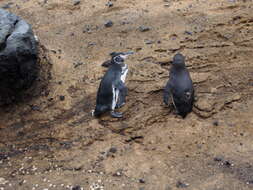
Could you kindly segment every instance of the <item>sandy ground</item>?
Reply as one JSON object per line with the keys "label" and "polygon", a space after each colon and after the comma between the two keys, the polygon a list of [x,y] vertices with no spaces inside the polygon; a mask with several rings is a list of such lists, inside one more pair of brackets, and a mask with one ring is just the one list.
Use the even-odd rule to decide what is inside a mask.
{"label": "sandy ground", "polygon": [[[0,0],[0,7],[9,4],[8,10],[24,18],[31,24],[42,45],[47,49],[48,59],[52,65],[51,76],[47,89],[43,89],[39,96],[27,98],[26,102],[13,106],[1,108],[0,131],[0,189],[13,190],[89,189],[122,190],[171,190],[178,189],[201,190],[253,190],[253,32],[253,1],[247,0],[114,0],[112,8],[107,6],[108,0],[82,0],[76,5],[70,0]],[[101,67],[102,63],[109,59],[109,53],[115,51],[130,51],[136,52],[127,62],[130,69],[126,82],[129,89],[127,104],[122,108],[124,119],[113,119],[106,115],[99,120],[91,117],[90,112],[94,107],[97,88],[106,68]],[[182,52],[186,57],[188,67],[194,82],[196,93],[196,100],[193,112],[183,120],[162,104],[162,91],[168,79],[169,67],[168,63],[176,52]],[[111,27],[105,27],[105,23],[110,20],[114,23]],[[151,30],[141,32],[139,26],[147,27]]]}

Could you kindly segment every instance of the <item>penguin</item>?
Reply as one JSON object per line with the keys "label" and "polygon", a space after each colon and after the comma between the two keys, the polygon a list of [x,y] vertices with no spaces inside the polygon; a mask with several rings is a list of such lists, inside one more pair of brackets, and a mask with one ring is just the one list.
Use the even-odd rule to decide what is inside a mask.
{"label": "penguin", "polygon": [[169,80],[166,85],[164,91],[164,95],[163,100],[166,105],[170,104],[169,103],[170,98],[176,110],[176,113],[184,118],[185,118],[188,113],[192,111],[193,104],[194,100],[194,90],[192,80],[188,71],[185,64],[185,59],[183,55],[179,53],[177,53],[173,58],[172,65],[170,71]]}
{"label": "penguin", "polygon": [[108,69],[101,81],[98,89],[96,103],[95,110],[92,111],[92,115],[96,117],[100,116],[104,113],[110,111],[112,117],[115,118],[122,118],[123,114],[119,112],[115,112],[115,109],[121,107],[125,104],[126,100],[127,90],[128,92],[126,85],[125,87],[125,82],[128,71],[128,66],[124,62],[127,57],[132,54],[134,53],[132,52],[120,52],[118,53],[114,52],[110,54],[111,56],[111,60],[109,65],[108,63]]}

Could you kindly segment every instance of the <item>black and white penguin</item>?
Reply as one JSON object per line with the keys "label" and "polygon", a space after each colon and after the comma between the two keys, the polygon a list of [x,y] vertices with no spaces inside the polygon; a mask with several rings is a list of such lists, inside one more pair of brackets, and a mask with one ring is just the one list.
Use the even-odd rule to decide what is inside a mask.
{"label": "black and white penguin", "polygon": [[124,105],[126,100],[127,91],[127,87],[125,85],[125,80],[128,72],[128,68],[127,64],[124,63],[124,61],[129,55],[133,54],[133,52],[129,52],[123,53],[122,52],[118,53],[113,52],[112,54],[111,52],[111,61],[109,65],[109,68],[102,79],[97,93],[96,105],[95,110],[92,111],[92,115],[98,117],[104,113],[108,111],[111,111],[111,116],[115,118],[120,118],[124,115],[123,114],[119,112],[115,112],[115,108],[118,108]]}
{"label": "black and white penguin", "polygon": [[164,90],[164,97],[163,99],[165,104],[168,105],[169,103],[170,98],[176,110],[177,114],[181,115],[184,119],[188,113],[192,111],[193,104],[194,100],[194,90],[192,80],[188,71],[185,65],[185,59],[183,55],[179,53],[177,53],[174,57],[172,62],[172,66],[170,72],[169,80]]}

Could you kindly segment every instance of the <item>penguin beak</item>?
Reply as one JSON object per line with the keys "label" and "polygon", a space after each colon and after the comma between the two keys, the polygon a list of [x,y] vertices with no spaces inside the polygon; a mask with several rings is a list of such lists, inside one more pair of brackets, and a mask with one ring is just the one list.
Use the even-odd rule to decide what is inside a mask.
{"label": "penguin beak", "polygon": [[134,54],[134,52],[132,51],[128,51],[130,52],[126,52],[121,55],[121,56],[124,60],[130,55]]}

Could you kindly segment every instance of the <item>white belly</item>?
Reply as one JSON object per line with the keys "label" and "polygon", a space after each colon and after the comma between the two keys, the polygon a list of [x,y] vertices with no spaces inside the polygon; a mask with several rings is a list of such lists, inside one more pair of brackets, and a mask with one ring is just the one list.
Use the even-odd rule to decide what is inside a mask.
{"label": "white belly", "polygon": [[114,85],[112,86],[113,92],[112,106],[112,110],[114,110],[116,106],[118,99],[119,94],[119,90],[117,88],[116,89]]}
{"label": "white belly", "polygon": [[128,67],[125,63],[125,66],[122,68],[121,79],[124,84],[125,82],[128,71]]}
{"label": "white belly", "polygon": [[[113,85],[112,87],[113,91],[113,99],[112,106],[112,110],[114,110],[118,101],[119,94],[119,90]],[[126,78],[128,71],[127,65],[124,65],[126,66],[122,68],[121,79],[122,82],[125,83]]]}

